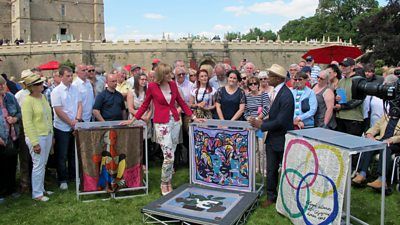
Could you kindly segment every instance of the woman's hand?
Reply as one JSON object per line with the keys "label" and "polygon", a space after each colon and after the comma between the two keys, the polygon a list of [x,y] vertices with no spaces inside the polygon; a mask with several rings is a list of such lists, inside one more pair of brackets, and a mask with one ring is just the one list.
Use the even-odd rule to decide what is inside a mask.
{"label": "woman's hand", "polygon": [[6,116],[7,123],[10,124],[14,124],[18,121],[17,117],[8,116],[7,118]]}
{"label": "woman's hand", "polygon": [[136,121],[136,118],[134,117],[130,120],[126,120],[121,122],[119,125],[128,126],[132,124]]}
{"label": "woman's hand", "polygon": [[194,117],[193,122],[198,123],[202,123],[206,121],[206,119],[202,118],[195,118]]}
{"label": "woman's hand", "polygon": [[198,102],[197,106],[202,109],[204,109],[204,108],[206,104],[206,103],[207,102],[203,101],[199,103]]}
{"label": "woman's hand", "polygon": [[38,144],[34,146],[33,145],[33,149],[34,153],[39,154],[41,153],[41,148],[39,144]]}

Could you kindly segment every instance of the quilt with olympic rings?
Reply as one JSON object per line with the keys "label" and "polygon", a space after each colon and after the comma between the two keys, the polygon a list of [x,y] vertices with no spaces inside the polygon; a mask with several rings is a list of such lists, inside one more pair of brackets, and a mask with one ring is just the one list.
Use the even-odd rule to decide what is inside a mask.
{"label": "quilt with olympic rings", "polygon": [[286,216],[291,220],[293,224],[340,224],[341,220],[342,206],[345,193],[345,188],[348,169],[349,155],[348,151],[343,150],[339,147],[329,145],[313,140],[301,138],[291,134],[287,134],[283,161],[282,166],[281,178],[279,182],[279,190],[276,208],[278,212]]}

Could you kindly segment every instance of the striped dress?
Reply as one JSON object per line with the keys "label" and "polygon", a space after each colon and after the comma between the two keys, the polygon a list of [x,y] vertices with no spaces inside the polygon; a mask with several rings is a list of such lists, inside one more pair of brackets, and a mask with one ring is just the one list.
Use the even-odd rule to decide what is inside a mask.
{"label": "striped dress", "polygon": [[269,112],[270,106],[270,100],[269,96],[267,92],[263,92],[262,94],[254,96],[249,94],[246,95],[246,102],[244,116],[246,120],[251,116],[252,117],[259,117],[259,113],[260,109],[263,115],[263,119]]}

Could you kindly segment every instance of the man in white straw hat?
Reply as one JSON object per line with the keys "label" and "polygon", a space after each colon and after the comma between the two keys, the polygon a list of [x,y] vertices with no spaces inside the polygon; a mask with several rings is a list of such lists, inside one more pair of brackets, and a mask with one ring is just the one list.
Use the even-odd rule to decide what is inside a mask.
{"label": "man in white straw hat", "polygon": [[253,127],[260,128],[263,132],[268,131],[265,143],[266,143],[267,165],[267,200],[262,205],[264,208],[269,206],[276,202],[277,197],[278,175],[279,164],[281,163],[283,157],[285,141],[285,136],[288,130],[294,129],[293,128],[294,100],[291,91],[285,84],[286,74],[287,74],[286,69],[279,65],[273,64],[268,70],[268,84],[274,87],[273,93],[271,95],[271,105],[268,118],[262,121],[251,117],[250,122]]}

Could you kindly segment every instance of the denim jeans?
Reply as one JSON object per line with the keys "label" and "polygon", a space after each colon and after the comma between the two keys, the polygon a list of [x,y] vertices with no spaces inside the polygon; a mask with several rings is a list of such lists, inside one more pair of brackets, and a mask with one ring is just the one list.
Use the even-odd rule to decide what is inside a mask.
{"label": "denim jeans", "polygon": [[[57,178],[59,183],[67,182],[69,180],[75,180],[75,139],[72,131],[66,132],[60,130],[54,127],[54,133],[55,143],[54,148],[57,160]],[[66,166],[68,162],[68,167]]]}

